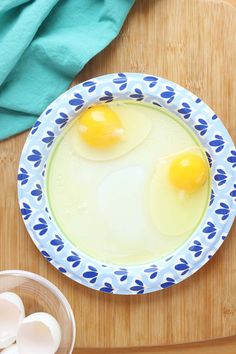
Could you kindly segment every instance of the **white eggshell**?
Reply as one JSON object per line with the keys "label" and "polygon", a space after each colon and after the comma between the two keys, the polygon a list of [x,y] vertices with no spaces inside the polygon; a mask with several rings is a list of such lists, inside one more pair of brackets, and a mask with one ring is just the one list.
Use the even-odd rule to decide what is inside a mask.
{"label": "white eggshell", "polygon": [[60,326],[55,318],[51,315],[47,313],[34,313],[25,318],[21,323],[17,335],[17,343],[19,351],[19,354],[54,354],[58,350],[61,340],[61,330]]}
{"label": "white eggshell", "polygon": [[19,354],[18,348],[16,344],[14,344],[10,346],[5,349],[0,353],[2,354]]}
{"label": "white eggshell", "polygon": [[25,316],[25,312],[24,305],[21,299],[17,294],[10,292],[5,292],[0,294],[0,349],[6,348],[10,345],[15,342],[16,338],[17,332],[19,325]]}

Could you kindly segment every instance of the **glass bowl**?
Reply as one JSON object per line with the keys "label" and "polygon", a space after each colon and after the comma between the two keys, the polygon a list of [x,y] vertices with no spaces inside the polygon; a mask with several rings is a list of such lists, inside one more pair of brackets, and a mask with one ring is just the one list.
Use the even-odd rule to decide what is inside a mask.
{"label": "glass bowl", "polygon": [[75,341],[76,329],[74,316],[70,305],[65,297],[57,287],[43,277],[33,273],[20,270],[9,270],[0,272],[0,293],[8,291],[18,294],[21,298],[25,306],[26,316],[36,312],[47,312],[56,318],[62,330],[62,338],[57,354],[71,354],[73,350]]}

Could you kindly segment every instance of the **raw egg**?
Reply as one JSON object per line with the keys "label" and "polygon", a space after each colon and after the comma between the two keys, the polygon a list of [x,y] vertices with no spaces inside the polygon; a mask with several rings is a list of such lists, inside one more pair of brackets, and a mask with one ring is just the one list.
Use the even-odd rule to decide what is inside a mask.
{"label": "raw egg", "polygon": [[207,160],[205,155],[200,148],[195,148],[189,151],[179,154],[164,157],[158,161],[151,176],[149,187],[149,204],[152,220],[160,234],[164,236],[179,237],[183,235],[191,234],[197,226],[206,210],[209,199],[209,186],[206,182],[208,178]]}
{"label": "raw egg", "polygon": [[138,111],[134,116],[132,113],[132,107],[121,104],[109,104],[105,105],[97,105],[90,108],[83,112],[74,123],[74,129],[69,129],[68,133],[73,144],[73,151],[80,156],[89,160],[98,161],[111,160],[119,157],[127,153],[143,142],[148,135],[151,129],[151,121],[142,111]]}

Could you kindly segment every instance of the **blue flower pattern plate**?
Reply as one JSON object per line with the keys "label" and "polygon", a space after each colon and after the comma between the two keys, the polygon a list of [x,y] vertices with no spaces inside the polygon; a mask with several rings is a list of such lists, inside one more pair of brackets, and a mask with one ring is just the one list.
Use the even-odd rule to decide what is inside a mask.
{"label": "blue flower pattern plate", "polygon": [[[82,83],[70,89],[54,101],[42,114],[36,122],[29,135],[24,147],[20,162],[18,176],[18,189],[20,209],[27,229],[33,241],[44,257],[62,273],[74,280],[88,287],[107,293],[132,295],[147,293],[167,288],[185,279],[194,273],[206,263],[219,248],[226,237],[235,218],[236,202],[236,151],[232,141],[227,131],[217,116],[202,100],[187,90],[174,83],[162,78],[150,75],[130,73],[119,73],[102,76]],[[107,103],[115,99],[127,99],[142,102],[148,102],[158,106],[164,107],[185,122],[193,131],[205,149],[212,172],[212,190],[210,203],[205,216],[201,224],[191,237],[179,248],[167,258],[159,260],[152,264],[122,267],[109,264],[104,264],[84,254],[69,242],[53,221],[47,206],[47,197],[45,193],[45,171],[48,157],[57,137],[74,118],[83,110],[95,103]]]}

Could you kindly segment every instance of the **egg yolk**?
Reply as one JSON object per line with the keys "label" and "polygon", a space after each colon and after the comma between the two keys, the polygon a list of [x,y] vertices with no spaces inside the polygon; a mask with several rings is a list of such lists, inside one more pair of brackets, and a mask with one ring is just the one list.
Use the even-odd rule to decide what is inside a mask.
{"label": "egg yolk", "polygon": [[207,176],[207,166],[205,162],[202,157],[193,153],[183,153],[180,155],[171,162],[169,172],[169,177],[172,184],[177,188],[185,191],[190,193],[194,192],[200,188],[206,182]]}
{"label": "egg yolk", "polygon": [[117,143],[121,140],[124,130],[121,122],[117,114],[111,109],[105,105],[99,105],[86,109],[81,115],[79,121],[79,130],[81,138],[88,144],[93,147],[98,148],[107,148]]}

